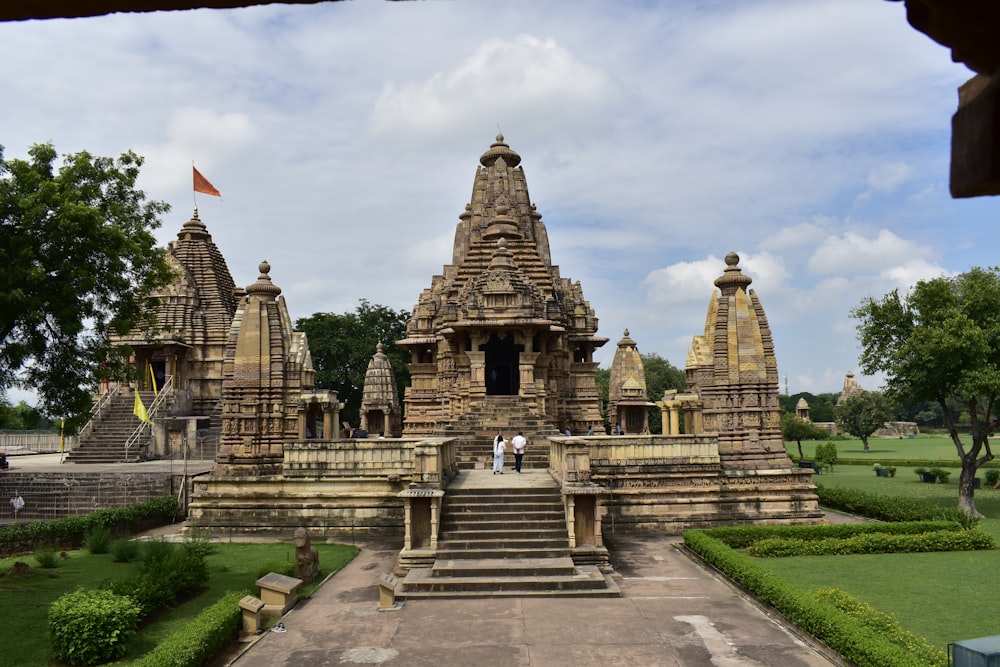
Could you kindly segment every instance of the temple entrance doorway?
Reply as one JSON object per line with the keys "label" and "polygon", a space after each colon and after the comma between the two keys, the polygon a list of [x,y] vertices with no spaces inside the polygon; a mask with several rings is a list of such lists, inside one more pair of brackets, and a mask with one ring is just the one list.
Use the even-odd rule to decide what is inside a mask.
{"label": "temple entrance doorway", "polygon": [[519,361],[520,353],[524,350],[524,346],[515,344],[514,335],[508,334],[501,339],[497,333],[492,333],[488,342],[480,347],[480,351],[485,352],[485,379],[487,395],[517,395],[519,391],[519,382],[520,378]]}

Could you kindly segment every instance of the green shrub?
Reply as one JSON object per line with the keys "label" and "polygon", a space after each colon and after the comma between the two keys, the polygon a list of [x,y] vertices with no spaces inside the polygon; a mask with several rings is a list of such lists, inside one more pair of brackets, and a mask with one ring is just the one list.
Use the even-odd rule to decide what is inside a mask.
{"label": "green shrub", "polygon": [[901,648],[830,604],[818,599],[777,576],[748,557],[734,550],[719,540],[708,535],[706,531],[689,530],[684,532],[685,545],[723,573],[749,590],[764,602],[774,607],[798,627],[818,638],[849,661],[860,667],[886,667],[920,665],[905,649]]}
{"label": "green shrub", "polygon": [[35,552],[34,557],[40,567],[47,569],[52,569],[57,567],[59,562],[59,556],[56,551],[50,548],[44,548]]}
{"label": "green shrub", "polygon": [[815,597],[828,603],[848,615],[862,625],[873,630],[889,641],[905,650],[913,656],[919,664],[935,667],[948,665],[948,657],[946,653],[928,643],[925,639],[905,630],[894,616],[880,612],[870,605],[851,596],[845,592],[834,588],[812,591]]}
{"label": "green shrub", "polygon": [[167,496],[126,507],[107,508],[85,515],[76,515],[48,521],[33,521],[26,524],[17,524],[0,532],[0,552],[13,554],[34,551],[39,544],[49,544],[62,548],[74,548],[79,546],[88,532],[97,527],[117,528],[123,533],[145,524],[165,523],[173,519],[177,506],[176,496]]}
{"label": "green shrub", "polygon": [[106,584],[106,588],[118,594],[132,597],[139,605],[144,616],[158,609],[172,607],[182,596],[192,593],[203,586],[209,577],[205,558],[198,549],[185,544],[177,544],[161,541],[152,541],[144,544],[144,557],[136,576],[128,579],[115,581]]}
{"label": "green shrub", "polygon": [[128,645],[135,633],[140,612],[138,606],[129,598],[116,595],[110,591],[78,589],[57,599],[49,608],[48,624],[53,650],[58,658],[73,665],[94,665],[122,657],[128,649]]}
{"label": "green shrub", "polygon": [[950,471],[947,471],[940,467],[932,468],[928,471],[936,477],[937,483],[944,484],[948,483],[948,479],[950,475]]}
{"label": "green shrub", "polygon": [[141,548],[140,543],[126,538],[121,538],[111,543],[110,550],[111,555],[114,562],[123,563],[131,562],[137,560],[140,554]]}
{"label": "green shrub", "polygon": [[206,663],[237,637],[241,624],[241,610],[238,603],[248,592],[229,592],[217,602],[204,610],[189,623],[168,636],[152,651],[133,663],[134,667],[197,667]]}
{"label": "green shrub", "polygon": [[985,476],[986,484],[991,487],[995,487],[999,481],[1000,483],[1000,469],[992,468],[985,470]]}
{"label": "green shrub", "polygon": [[966,527],[973,527],[977,521],[957,507],[943,508],[933,503],[920,499],[880,494],[848,488],[830,488],[817,484],[817,490],[820,506],[883,521],[895,522],[903,521],[944,520],[957,522]]}
{"label": "green shrub", "polygon": [[834,464],[836,464],[838,459],[836,445],[831,441],[827,441],[816,446],[814,460],[824,467],[828,467],[832,472]]}
{"label": "green shrub", "polygon": [[848,539],[856,536],[871,534],[912,535],[937,531],[960,531],[962,526],[952,521],[916,521],[914,522],[882,522],[843,524],[787,526],[746,526],[714,528],[706,531],[708,535],[735,549],[744,549],[762,540],[776,538],[806,541],[815,541],[829,539]]}
{"label": "green shrub", "polygon": [[818,540],[807,540],[784,538],[770,538],[759,540],[746,550],[749,555],[759,557],[771,557],[897,553],[984,550],[996,548],[992,535],[979,529],[967,530],[945,530],[916,534],[892,534],[880,533],[862,534],[845,538],[829,538]]}
{"label": "green shrub", "polygon": [[110,529],[103,526],[91,528],[84,536],[84,545],[91,554],[104,554],[109,552],[110,547],[112,540],[112,533]]}

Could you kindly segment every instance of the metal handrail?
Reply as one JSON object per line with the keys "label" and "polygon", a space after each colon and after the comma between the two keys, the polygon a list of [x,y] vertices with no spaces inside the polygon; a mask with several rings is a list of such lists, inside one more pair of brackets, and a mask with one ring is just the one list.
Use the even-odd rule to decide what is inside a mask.
{"label": "metal handrail", "polygon": [[92,407],[90,413],[90,418],[78,433],[78,437],[82,437],[92,431],[96,422],[100,419],[104,411],[110,404],[113,398],[118,392],[120,388],[120,384],[116,382],[112,385],[109,385],[108,391],[101,395],[98,401]]}
{"label": "metal handrail", "polygon": [[[162,385],[153,402],[148,409],[147,413],[151,421],[155,418],[157,411],[165,404],[167,396],[172,392],[173,377],[169,375],[164,378],[163,387]],[[151,432],[151,425],[140,420],[140,424],[136,427],[127,439],[125,445],[125,462],[129,462],[129,455],[132,448],[136,446],[145,433],[148,428]]]}

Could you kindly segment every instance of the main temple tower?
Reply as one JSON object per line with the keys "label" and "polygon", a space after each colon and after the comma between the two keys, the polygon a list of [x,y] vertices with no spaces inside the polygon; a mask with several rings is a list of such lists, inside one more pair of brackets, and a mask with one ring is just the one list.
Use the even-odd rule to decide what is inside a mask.
{"label": "main temple tower", "polygon": [[562,277],[552,264],[546,229],[529,195],[520,156],[500,136],[480,158],[474,179],[472,199],[458,219],[452,261],[420,296],[407,327],[407,338],[396,343],[411,353],[411,386],[406,390],[404,435],[424,435],[440,432],[478,410],[488,410],[491,402],[512,401],[552,425],[581,432],[601,426],[600,399],[595,380],[594,350],[608,340],[597,336],[598,319],[583,295],[580,283]]}

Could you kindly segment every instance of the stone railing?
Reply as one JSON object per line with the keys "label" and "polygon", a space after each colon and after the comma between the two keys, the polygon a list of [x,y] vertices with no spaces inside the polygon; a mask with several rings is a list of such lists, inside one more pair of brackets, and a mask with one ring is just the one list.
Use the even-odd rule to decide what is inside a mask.
{"label": "stone railing", "polygon": [[609,467],[684,465],[719,465],[719,458],[717,440],[714,436],[690,435],[659,436],[599,436],[550,438],[550,471],[563,487],[590,484],[592,466]]}
{"label": "stone railing", "polygon": [[322,441],[310,440],[287,443],[284,448],[283,474],[287,477],[313,477],[332,476],[355,477],[395,477],[397,481],[408,477],[412,484],[442,488],[453,475],[455,468],[454,440],[445,438],[367,438]]}

